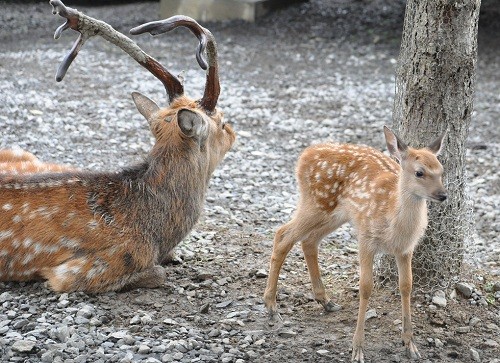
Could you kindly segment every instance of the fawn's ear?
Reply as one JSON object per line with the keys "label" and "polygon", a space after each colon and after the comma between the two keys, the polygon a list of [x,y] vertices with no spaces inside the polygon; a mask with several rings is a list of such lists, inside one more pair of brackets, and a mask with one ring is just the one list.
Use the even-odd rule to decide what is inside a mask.
{"label": "fawn's ear", "polygon": [[400,140],[396,134],[386,126],[384,126],[384,131],[387,147],[391,156],[397,159],[400,164],[407,157],[408,147],[402,140]]}
{"label": "fawn's ear", "polygon": [[182,132],[188,137],[192,138],[196,140],[200,146],[203,146],[208,136],[208,128],[207,121],[199,114],[190,110],[186,109],[180,109],[177,114],[178,124]]}
{"label": "fawn's ear", "polygon": [[146,119],[150,123],[153,115],[160,110],[159,106],[152,100],[146,96],[138,92],[132,92],[132,97],[135,104],[138,110]]}
{"label": "fawn's ear", "polygon": [[433,153],[437,156],[438,155],[441,153],[443,144],[444,137],[446,136],[447,132],[446,130],[442,135],[432,142],[427,148]]}

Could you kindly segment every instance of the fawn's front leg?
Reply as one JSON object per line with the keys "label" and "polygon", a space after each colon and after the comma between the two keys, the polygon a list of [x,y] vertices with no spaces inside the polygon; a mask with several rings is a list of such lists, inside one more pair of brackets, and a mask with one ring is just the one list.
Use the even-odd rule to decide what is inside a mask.
{"label": "fawn's front leg", "polygon": [[416,347],[413,340],[413,335],[411,319],[410,298],[412,287],[412,272],[411,267],[412,253],[407,253],[409,254],[395,256],[398,268],[399,282],[399,287],[401,295],[403,328],[402,331],[402,339],[404,343],[408,357],[414,359],[420,358],[421,356]]}
{"label": "fawn's front leg", "polygon": [[352,350],[352,361],[362,363],[364,362],[365,319],[367,306],[373,289],[373,267],[374,253],[368,250],[360,241],[359,246],[360,277],[359,288],[359,296],[360,298],[358,315],[356,329],[353,339]]}

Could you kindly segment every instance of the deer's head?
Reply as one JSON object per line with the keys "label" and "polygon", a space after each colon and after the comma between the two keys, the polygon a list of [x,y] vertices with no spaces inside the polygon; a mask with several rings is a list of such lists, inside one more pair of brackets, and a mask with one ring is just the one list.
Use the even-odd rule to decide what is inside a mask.
{"label": "deer's head", "polygon": [[388,149],[390,153],[400,164],[402,169],[400,179],[403,188],[414,196],[429,200],[442,202],[447,199],[447,193],[442,182],[443,167],[437,158],[442,149],[442,145],[445,133],[439,137],[425,148],[419,149],[414,149],[409,147],[392,131],[388,128],[384,126],[384,132]]}
{"label": "deer's head", "polygon": [[[59,37],[62,31],[68,28],[78,31],[80,35],[69,54],[65,58],[58,69],[56,80],[61,81],[70,65],[87,39],[95,35],[99,35],[122,49],[163,83],[168,96],[168,107],[161,108],[152,100],[138,92],[133,92],[132,96],[138,110],[147,120],[151,130],[157,141],[154,149],[158,149],[167,143],[174,144],[182,142],[195,147],[208,155],[210,174],[235,141],[235,134],[231,127],[224,121],[222,112],[216,108],[217,102],[220,92],[218,69],[217,48],[215,40],[211,32],[200,25],[194,19],[184,16],[175,16],[165,20],[147,23],[132,29],[130,33],[135,35],[147,32],[153,35],[161,34],[181,26],[189,29],[199,40],[196,56],[198,63],[207,73],[204,94],[200,100],[192,100],[184,95],[184,88],[180,80],[166,69],[156,60],[145,53],[130,39],[103,22],[92,18],[64,5],[60,0],[50,0],[54,12],[67,19],[66,23],[56,29],[55,38]],[[207,60],[203,57],[206,52]]]}

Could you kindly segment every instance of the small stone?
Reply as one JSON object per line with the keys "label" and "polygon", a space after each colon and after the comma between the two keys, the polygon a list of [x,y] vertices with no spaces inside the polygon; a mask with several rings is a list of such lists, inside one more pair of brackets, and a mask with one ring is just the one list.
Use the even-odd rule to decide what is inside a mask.
{"label": "small stone", "polygon": [[216,329],[212,329],[208,334],[209,337],[217,337],[221,334],[220,330]]}
{"label": "small stone", "polygon": [[460,333],[464,334],[470,332],[470,327],[468,326],[464,326],[466,327],[459,327],[456,329],[457,333]]}
{"label": "small stone", "polygon": [[476,362],[480,362],[480,356],[477,350],[476,350],[472,348],[470,348],[470,355],[472,360]]}
{"label": "small stone", "polygon": [[325,349],[320,350],[316,351],[317,354],[321,356],[325,356],[328,355],[329,351]]}
{"label": "small stone", "polygon": [[436,338],[435,337],[434,342],[435,346],[438,348],[443,348],[444,346],[444,344],[440,339]]}
{"label": "small stone", "polygon": [[470,298],[472,295],[473,291],[474,291],[472,286],[469,284],[465,283],[461,282],[463,283],[458,283],[455,285],[455,289],[464,297],[466,298]]}
{"label": "small stone", "polygon": [[172,357],[175,358],[173,359],[178,361],[181,360],[183,358],[184,354],[180,352],[176,352],[175,355],[174,353]]}
{"label": "small stone", "polygon": [[260,269],[255,272],[255,276],[258,278],[264,278],[268,277],[268,273],[263,269]]}
{"label": "small stone", "polygon": [[209,313],[210,307],[210,303],[207,303],[203,305],[202,306],[199,311],[201,314],[205,314]]}
{"label": "small stone", "polygon": [[141,344],[138,349],[137,353],[140,354],[144,354],[142,355],[149,354],[151,350],[151,348],[150,347],[144,344]]}
{"label": "small stone", "polygon": [[473,327],[477,325],[477,324],[481,322],[481,319],[480,319],[476,317],[472,317],[469,322],[469,326]]}
{"label": "small stone", "polygon": [[292,338],[296,336],[297,334],[298,333],[292,330],[284,330],[280,332],[279,331],[278,335],[285,338]]}
{"label": "small stone", "polygon": [[233,301],[231,300],[226,300],[228,301],[224,301],[215,305],[216,308],[223,308],[227,307],[233,303]]}
{"label": "small stone", "polygon": [[366,312],[365,321],[370,319],[375,318],[377,317],[377,313],[375,309],[371,309]]}
{"label": "small stone", "polygon": [[109,338],[111,338],[111,340],[115,341],[119,340],[123,338],[127,335],[127,331],[122,331],[124,330],[120,331],[114,332],[109,335]]}
{"label": "small stone", "polygon": [[493,348],[497,348],[499,345],[499,343],[492,339],[486,339],[484,343],[483,344],[487,347]]}
{"label": "small stone", "polygon": [[167,318],[163,320],[163,324],[164,323],[168,325],[179,325],[177,324],[179,323],[174,320],[170,318]]}
{"label": "small stone", "polygon": [[18,352],[22,353],[26,353],[30,352],[35,348],[36,344],[36,342],[29,340],[20,340],[15,342],[12,346],[12,350]]}
{"label": "small stone", "polygon": [[0,295],[0,303],[4,303],[5,302],[10,301],[12,300],[12,296],[9,292],[5,292],[1,294]]}
{"label": "small stone", "polygon": [[129,324],[132,325],[140,324],[141,323],[141,319],[140,316],[136,315],[130,319]]}
{"label": "small stone", "polygon": [[447,301],[445,297],[445,293],[441,290],[439,290],[435,292],[435,294],[432,299],[432,303],[440,307],[446,307],[447,303]]}
{"label": "small stone", "polygon": [[51,363],[54,361],[54,357],[55,353],[54,351],[48,351],[44,353],[43,353],[41,357],[41,362],[46,363]]}

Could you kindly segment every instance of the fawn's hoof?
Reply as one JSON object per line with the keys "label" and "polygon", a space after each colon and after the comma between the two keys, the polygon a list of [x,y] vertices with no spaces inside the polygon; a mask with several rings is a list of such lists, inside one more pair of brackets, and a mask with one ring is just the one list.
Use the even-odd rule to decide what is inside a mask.
{"label": "fawn's hoof", "polygon": [[363,347],[361,346],[353,346],[353,349],[351,362],[362,363],[364,363],[364,356]]}
{"label": "fawn's hoof", "polygon": [[338,311],[342,309],[342,306],[335,303],[331,300],[327,302],[322,301],[318,301],[323,307],[326,312],[334,312]]}
{"label": "fawn's hoof", "polygon": [[407,343],[405,343],[406,352],[407,356],[411,359],[420,359],[421,357],[420,353],[419,353],[417,348],[412,339]]}

